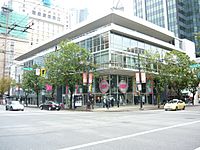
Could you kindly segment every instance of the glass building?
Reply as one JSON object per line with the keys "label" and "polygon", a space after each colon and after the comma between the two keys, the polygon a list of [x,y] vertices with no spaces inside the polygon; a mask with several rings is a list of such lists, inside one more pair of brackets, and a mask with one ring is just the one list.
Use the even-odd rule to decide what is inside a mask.
{"label": "glass building", "polygon": [[[94,96],[95,102],[98,106],[102,104],[102,100],[105,96],[113,98],[120,101],[121,104],[137,104],[138,100],[137,83],[136,78],[138,71],[138,55],[142,55],[145,50],[160,54],[160,60],[164,57],[165,53],[174,50],[181,51],[188,54],[192,57],[194,57],[195,53],[194,43],[190,41],[176,38],[173,33],[165,29],[155,25],[137,17],[129,18],[117,13],[112,13],[95,20],[89,21],[78,28],[70,31],[55,39],[53,39],[37,47],[31,51],[15,59],[25,67],[31,67],[34,63],[43,66],[43,57],[50,52],[57,50],[57,45],[63,40],[68,39],[76,43],[90,52],[93,56],[94,63],[98,65],[97,71],[100,76],[92,80],[91,92]],[[145,99],[145,103],[154,104],[153,80],[147,73],[142,87],[142,95]],[[58,89],[57,94],[58,99],[62,99],[62,95],[67,94],[65,87]],[[87,95],[84,89],[81,89],[83,85],[78,85],[80,90],[76,90],[75,94]],[[187,44],[191,48],[187,52]],[[146,69],[141,69],[144,74]]]}
{"label": "glass building", "polygon": [[[192,41],[196,43],[196,46],[198,42],[199,43],[195,37],[196,33],[200,32],[200,0],[133,0],[133,12],[135,16],[142,18],[155,24],[168,29],[169,30],[175,33],[176,36],[180,38],[185,38]],[[196,47],[196,51],[200,52],[200,48]]]}

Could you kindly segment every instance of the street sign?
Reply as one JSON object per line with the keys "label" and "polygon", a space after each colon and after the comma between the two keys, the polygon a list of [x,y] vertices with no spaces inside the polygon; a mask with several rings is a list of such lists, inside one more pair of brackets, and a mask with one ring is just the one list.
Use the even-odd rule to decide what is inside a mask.
{"label": "street sign", "polygon": [[27,67],[22,69],[25,70],[29,71],[33,70],[33,68]]}
{"label": "street sign", "polygon": [[199,68],[200,66],[200,64],[193,64],[189,66],[191,67],[189,68]]}

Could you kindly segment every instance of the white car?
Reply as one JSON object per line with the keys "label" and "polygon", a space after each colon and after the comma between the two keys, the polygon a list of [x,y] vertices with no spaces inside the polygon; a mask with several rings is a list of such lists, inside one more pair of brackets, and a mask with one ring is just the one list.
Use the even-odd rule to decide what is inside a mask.
{"label": "white car", "polygon": [[6,105],[6,110],[19,110],[24,111],[24,105],[23,105],[18,101],[9,101]]}

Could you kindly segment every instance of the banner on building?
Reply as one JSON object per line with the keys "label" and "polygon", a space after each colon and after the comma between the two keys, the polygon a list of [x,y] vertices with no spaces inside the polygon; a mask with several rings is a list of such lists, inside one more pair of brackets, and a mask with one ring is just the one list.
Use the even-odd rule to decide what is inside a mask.
{"label": "banner on building", "polygon": [[87,73],[85,71],[83,74],[83,84],[87,84]]}
{"label": "banner on building", "polygon": [[89,73],[89,84],[92,84],[93,76],[93,74],[91,73]]}
{"label": "banner on building", "polygon": [[46,84],[46,91],[52,91],[52,86],[48,84]]}
{"label": "banner on building", "polygon": [[119,84],[119,89],[122,93],[126,93],[128,88],[128,85],[125,80],[121,80]]}

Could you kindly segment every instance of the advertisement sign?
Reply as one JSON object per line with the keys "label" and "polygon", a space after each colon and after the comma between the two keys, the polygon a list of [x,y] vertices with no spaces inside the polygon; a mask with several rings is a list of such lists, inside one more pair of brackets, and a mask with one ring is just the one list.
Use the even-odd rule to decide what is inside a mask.
{"label": "advertisement sign", "polygon": [[89,73],[89,84],[92,84],[93,74],[91,73]]}
{"label": "advertisement sign", "polygon": [[136,73],[136,83],[140,83],[139,73]]}
{"label": "advertisement sign", "polygon": [[[143,72],[141,72],[141,81],[142,83],[146,83],[146,74]],[[140,77],[139,73],[136,73],[136,83],[140,83]]]}
{"label": "advertisement sign", "polygon": [[146,93],[151,94],[153,94],[153,81],[149,80],[147,80],[146,89]]}
{"label": "advertisement sign", "polygon": [[99,85],[100,92],[101,91],[104,95],[109,89],[109,85],[107,81],[106,80],[102,80]]}
{"label": "advertisement sign", "polygon": [[83,75],[83,84],[87,84],[87,73],[84,72]]}
{"label": "advertisement sign", "polygon": [[146,83],[146,75],[143,71],[141,74],[141,79],[142,83]]}
{"label": "advertisement sign", "polygon": [[52,86],[48,84],[46,84],[46,91],[52,91]]}
{"label": "advertisement sign", "polygon": [[121,80],[119,84],[119,89],[122,93],[126,93],[127,89],[128,89],[128,85],[125,80]]}

